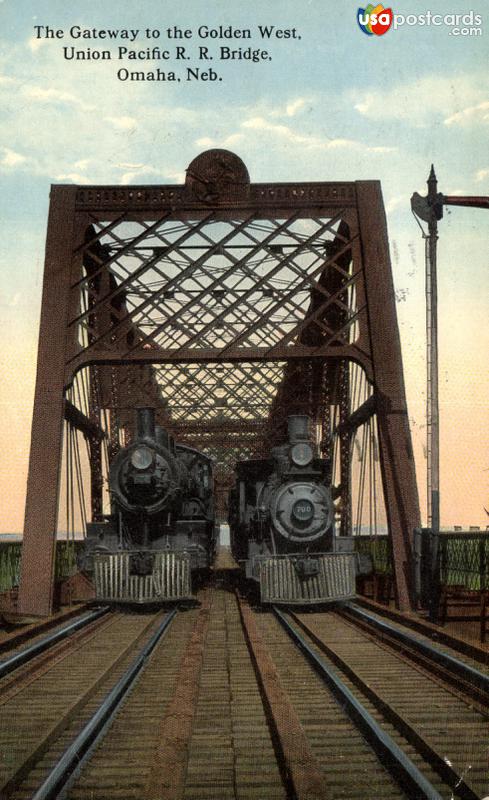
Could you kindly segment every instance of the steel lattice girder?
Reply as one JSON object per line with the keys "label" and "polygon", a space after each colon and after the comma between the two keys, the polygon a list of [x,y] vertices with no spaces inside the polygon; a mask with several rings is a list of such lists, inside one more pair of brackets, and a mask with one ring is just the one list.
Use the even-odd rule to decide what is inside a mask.
{"label": "steel lattice girder", "polygon": [[[227,431],[235,458],[255,451],[255,444],[272,442],[289,411],[300,408],[320,420],[330,419],[323,404],[342,400],[337,380],[347,360],[359,363],[374,388],[384,492],[393,544],[398,598],[401,606],[409,605],[409,565],[412,530],[420,523],[382,198],[378,182],[282,184],[250,184],[245,164],[231,152],[214,150],[199,155],[189,167],[185,185],[161,187],[53,187],[50,206],[20,594],[20,608],[27,613],[48,614],[52,601],[54,550],[64,394],[79,369],[90,369],[92,387],[98,386],[93,406],[109,407],[118,423],[128,425],[131,407],[137,402],[155,401],[166,424],[188,440],[203,442],[224,462],[222,435],[233,421],[242,445]],[[194,391],[207,410],[201,413],[192,399],[186,379],[197,380]],[[191,428],[211,421],[209,435]],[[233,381],[232,372],[239,369],[246,378],[243,383]],[[223,365],[225,380],[212,376]]]}
{"label": "steel lattice girder", "polygon": [[[300,341],[308,353],[348,343],[348,331],[366,310],[364,306],[353,309],[347,305],[347,289],[361,279],[360,273],[349,275],[339,263],[346,252],[350,261],[353,242],[338,233],[340,217],[325,217],[306,221],[291,213],[285,220],[264,220],[251,215],[243,222],[209,219],[181,222],[166,218],[157,226],[122,222],[105,237],[97,252],[106,258],[95,270],[89,268],[84,283],[77,282],[73,291],[85,294],[85,307],[69,321],[69,328],[79,327],[79,339],[85,334],[86,344],[79,349],[73,361],[102,360],[104,349],[109,359],[117,353],[118,358],[150,360],[150,355],[167,353],[169,361],[204,355],[207,361],[212,350],[221,359],[227,354],[250,359],[275,357]],[[325,272],[340,278],[333,291],[328,291],[321,280]],[[84,264],[94,263],[94,247],[93,243],[86,248]],[[351,342],[353,349],[369,368],[361,343]],[[341,326],[328,324],[332,321],[341,320]],[[337,252],[328,255],[334,243]],[[143,239],[145,228],[151,232]]]}

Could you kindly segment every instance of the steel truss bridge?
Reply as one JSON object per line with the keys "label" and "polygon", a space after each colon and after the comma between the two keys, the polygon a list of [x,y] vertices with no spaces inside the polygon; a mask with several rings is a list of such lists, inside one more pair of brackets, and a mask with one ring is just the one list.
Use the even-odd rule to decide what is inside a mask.
{"label": "steel truss bridge", "polygon": [[52,610],[56,530],[82,530],[87,520],[99,518],[107,508],[106,477],[111,457],[132,437],[135,406],[155,405],[159,422],[179,441],[208,452],[216,461],[218,509],[223,519],[236,460],[267,455],[270,446],[283,442],[289,413],[309,414],[322,455],[330,459],[339,533],[389,531],[399,607],[409,608],[412,597],[410,574],[413,530],[421,525],[407,412],[384,208],[378,181],[252,184],[243,161],[226,150],[210,150],[199,155],[188,167],[184,186],[52,186],[49,214],[19,602],[20,612],[45,615]]}

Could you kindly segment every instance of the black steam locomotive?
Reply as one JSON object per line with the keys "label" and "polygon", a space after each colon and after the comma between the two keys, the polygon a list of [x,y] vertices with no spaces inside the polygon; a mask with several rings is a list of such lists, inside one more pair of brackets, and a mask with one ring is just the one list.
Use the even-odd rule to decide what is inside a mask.
{"label": "black steam locomotive", "polygon": [[230,493],[229,518],[232,554],[245,569],[246,577],[259,583],[262,602],[307,604],[347,599],[354,596],[357,559],[353,549],[353,537],[336,537],[334,527],[334,504],[329,480],[330,464],[325,460],[317,457],[309,431],[309,418],[305,416],[290,416],[288,420],[289,443],[273,448],[269,459],[239,462],[236,467],[237,477],[236,487]]}
{"label": "black steam locomotive", "polygon": [[207,456],[189,447],[175,443],[172,437],[155,423],[154,408],[140,408],[137,412],[137,431],[134,440],[117,454],[110,465],[109,486],[111,498],[111,514],[101,521],[89,524],[81,561],[81,568],[91,576],[95,585],[97,599],[116,602],[151,603],[189,598],[192,594],[191,576],[209,568],[214,558],[216,539],[216,530],[213,507],[213,479],[212,462]]}

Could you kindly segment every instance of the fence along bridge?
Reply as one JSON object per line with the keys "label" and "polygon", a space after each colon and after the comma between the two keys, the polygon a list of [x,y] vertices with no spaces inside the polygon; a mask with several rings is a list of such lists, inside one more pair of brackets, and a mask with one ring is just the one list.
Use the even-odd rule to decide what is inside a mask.
{"label": "fence along bridge", "polygon": [[410,580],[413,530],[421,525],[408,421],[385,218],[380,186],[377,181],[252,184],[242,159],[227,150],[210,150],[197,156],[187,169],[184,186],[52,186],[49,215],[19,600],[21,613],[47,615],[52,611],[56,528],[72,533],[107,509],[106,476],[110,460],[131,437],[135,405],[155,405],[158,421],[179,441],[209,453],[216,460],[218,507],[223,518],[235,460],[267,454],[270,446],[283,440],[287,414],[304,412],[312,418],[320,451],[331,460],[337,522],[342,533],[374,531],[386,523],[391,543],[397,603],[402,610],[410,607],[414,591]]}

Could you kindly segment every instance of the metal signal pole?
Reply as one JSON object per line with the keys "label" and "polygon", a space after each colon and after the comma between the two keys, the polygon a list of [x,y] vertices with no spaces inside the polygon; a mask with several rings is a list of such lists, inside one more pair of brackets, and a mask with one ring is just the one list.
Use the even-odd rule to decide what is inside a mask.
{"label": "metal signal pole", "polygon": [[431,531],[430,542],[430,570],[429,615],[432,622],[437,622],[439,595],[438,549],[440,522],[439,434],[438,363],[438,329],[437,258],[438,221],[443,216],[443,196],[437,193],[437,178],[432,164],[427,182],[428,192],[426,199],[415,193],[411,199],[411,206],[414,214],[428,223],[428,234],[422,229],[425,242],[425,281],[426,315],[427,371],[427,391],[426,408],[427,430],[427,505],[428,527]]}
{"label": "metal signal pole", "polygon": [[428,526],[431,530],[430,563],[431,580],[430,593],[430,620],[437,622],[439,591],[438,548],[440,524],[439,430],[438,369],[437,269],[438,221],[443,217],[443,205],[480,208],[489,208],[489,197],[449,197],[437,192],[437,181],[433,164],[427,181],[428,192],[426,197],[421,197],[418,193],[414,193],[411,199],[411,207],[415,217],[428,223],[428,234],[422,228],[425,244],[426,278],[425,290],[426,298],[427,381],[427,496]]}
{"label": "metal signal pole", "polygon": [[426,240],[426,281],[425,285],[426,301],[427,375],[427,486],[428,508],[428,525],[435,535],[439,532],[440,522],[439,440],[439,404],[438,381],[438,308],[437,285],[437,257],[438,219],[436,211],[437,179],[432,164],[428,182],[428,204],[431,211],[428,222],[428,236]]}
{"label": "metal signal pole", "polygon": [[437,178],[432,164],[427,182],[428,192],[426,197],[421,197],[418,193],[414,193],[411,199],[411,207],[415,216],[428,223],[428,234],[423,229],[423,237],[425,241],[426,281],[425,287],[426,299],[427,380],[427,508],[428,526],[435,534],[439,531],[440,519],[439,450],[439,412],[438,389],[438,338],[437,301],[437,257],[438,221],[442,218],[444,205],[489,209],[489,198],[484,196],[472,197],[446,196],[437,192]]}
{"label": "metal signal pole", "polygon": [[428,224],[428,233],[423,232],[425,243],[425,260],[426,264],[425,279],[426,313],[427,371],[427,403],[426,407],[427,429],[427,508],[428,526],[436,536],[440,525],[439,447],[439,411],[438,388],[438,344],[437,293],[437,256],[438,222],[443,216],[443,196],[437,192],[437,180],[433,164],[427,181],[428,191],[425,199],[415,192],[411,200],[411,206],[414,214]]}

